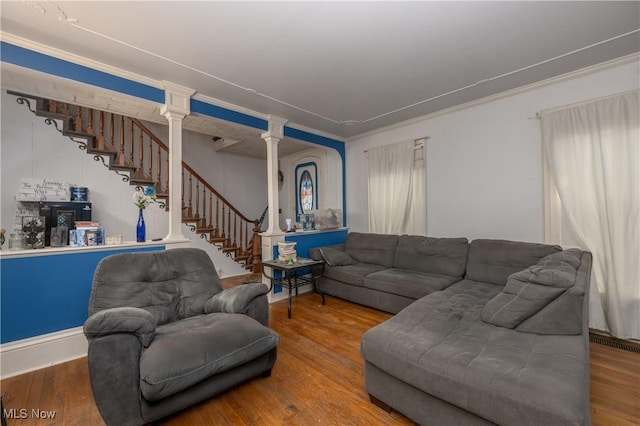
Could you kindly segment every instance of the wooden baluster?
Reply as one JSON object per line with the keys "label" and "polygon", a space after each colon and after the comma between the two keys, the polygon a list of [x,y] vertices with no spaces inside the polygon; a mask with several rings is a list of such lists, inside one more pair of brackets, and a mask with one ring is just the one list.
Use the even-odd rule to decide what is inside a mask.
{"label": "wooden baluster", "polygon": [[237,246],[237,213],[234,212],[234,216],[233,235],[233,246]]}
{"label": "wooden baluster", "polygon": [[115,135],[115,117],[113,113],[110,113],[110,145],[111,149],[115,149],[115,139],[114,141]]}
{"label": "wooden baluster", "polygon": [[221,228],[222,232],[220,237],[223,238],[227,237],[226,236],[225,231],[225,208],[226,206],[223,202],[222,207],[222,226]]}
{"label": "wooden baluster", "polygon": [[159,184],[161,183],[161,172],[162,166],[161,168],[162,162],[162,158],[161,147],[158,143],[157,154],[157,177],[154,181]]}
{"label": "wooden baluster", "polygon": [[88,115],[88,120],[87,133],[93,135],[94,131],[93,124],[93,111],[95,111],[91,108],[89,108]]}
{"label": "wooden baluster", "polygon": [[49,105],[49,112],[57,112],[57,101],[54,100],[50,100]]}
{"label": "wooden baluster", "polygon": [[149,159],[150,161],[148,174],[149,178],[153,179],[153,143],[152,138],[149,138]]}
{"label": "wooden baluster", "polygon": [[227,229],[227,244],[230,245],[231,243],[231,209],[230,207],[227,211],[228,216]]}
{"label": "wooden baluster", "polygon": [[[69,110],[69,104],[66,103],[62,103],[62,114],[69,116],[70,115]],[[56,108],[57,110],[57,107]]]}
{"label": "wooden baluster", "polygon": [[203,182],[202,197],[203,204],[202,215],[202,223],[203,227],[206,227],[207,223],[206,204],[206,187]]}
{"label": "wooden baluster", "polygon": [[200,183],[199,179],[197,180],[196,181],[196,213],[195,217],[198,218],[200,217],[200,212],[199,199],[200,195],[199,188],[199,183]]}
{"label": "wooden baluster", "polygon": [[245,247],[249,248],[249,222],[246,222],[245,235]]}
{"label": "wooden baluster", "polygon": [[134,134],[133,120],[129,117],[129,123],[130,129],[129,133],[130,155],[130,164],[135,166],[134,151],[135,153]]}
{"label": "wooden baluster", "polygon": [[242,221],[241,219],[240,228],[240,235],[239,239],[241,248],[243,253],[241,254],[244,254],[243,235],[243,230],[244,230],[242,225]]}
{"label": "wooden baluster", "polygon": [[188,213],[188,217],[193,217],[192,202],[192,175],[190,172],[189,177],[189,198]]}
{"label": "wooden baluster", "polygon": [[209,193],[209,213],[208,218],[209,220],[207,224],[207,228],[211,229],[212,228],[213,210],[213,193],[211,190]]}
{"label": "wooden baluster", "polygon": [[81,133],[82,131],[82,114],[81,107],[77,105],[76,109],[75,126],[75,132]]}
{"label": "wooden baluster", "polygon": [[98,145],[98,149],[100,150],[104,150],[105,146],[104,145],[105,140],[104,139],[104,111],[100,111],[99,118],[99,126]]}
{"label": "wooden baluster", "polygon": [[140,173],[141,177],[144,176],[144,133],[140,127],[139,130],[139,165]]}
{"label": "wooden baluster", "polygon": [[219,210],[219,199],[220,198],[216,197],[216,210],[215,221],[216,237],[220,237],[220,231]]}
{"label": "wooden baluster", "polygon": [[126,165],[125,164],[125,139],[124,132],[125,134],[124,125],[124,116],[120,116],[120,138],[119,157],[118,164],[122,166]]}

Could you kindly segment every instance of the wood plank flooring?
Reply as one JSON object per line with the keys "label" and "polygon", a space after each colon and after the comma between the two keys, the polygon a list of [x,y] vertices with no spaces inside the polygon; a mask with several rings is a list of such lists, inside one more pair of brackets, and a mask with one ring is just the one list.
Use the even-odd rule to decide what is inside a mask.
{"label": "wood plank flooring", "polygon": [[[364,389],[363,364],[359,351],[360,336],[367,330],[392,315],[329,297],[324,307],[318,294],[306,293],[294,298],[291,321],[287,319],[287,301],[280,301],[270,306],[271,326],[281,337],[278,349],[278,357],[270,378],[258,378],[156,423],[162,425],[413,425],[410,420],[396,412],[387,413],[371,404]],[[27,408],[30,414],[26,419],[8,420],[8,425],[30,426],[35,425],[103,425],[92,396],[89,384],[86,357],[4,380],[0,384],[5,410]],[[640,425],[640,354],[591,343],[591,404],[593,425]],[[53,420],[36,419],[31,416],[31,409],[49,410],[57,412]]]}

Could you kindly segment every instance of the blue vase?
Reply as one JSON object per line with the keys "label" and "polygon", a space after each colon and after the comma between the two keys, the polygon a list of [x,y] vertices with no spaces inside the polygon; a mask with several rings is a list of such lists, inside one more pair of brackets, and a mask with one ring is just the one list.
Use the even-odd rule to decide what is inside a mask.
{"label": "blue vase", "polygon": [[136,228],[136,241],[139,242],[145,242],[146,240],[146,228],[144,219],[143,214],[143,209],[139,209],[139,216]]}

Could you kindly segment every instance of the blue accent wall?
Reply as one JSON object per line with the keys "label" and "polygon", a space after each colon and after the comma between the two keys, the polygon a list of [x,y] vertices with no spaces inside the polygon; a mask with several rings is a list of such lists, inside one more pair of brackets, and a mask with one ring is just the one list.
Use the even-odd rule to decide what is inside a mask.
{"label": "blue accent wall", "polygon": [[202,101],[191,99],[190,104],[190,108],[192,112],[209,116],[259,129],[264,131],[268,130],[268,121],[263,119],[251,116],[250,115],[227,109],[222,107],[206,103]]}
{"label": "blue accent wall", "polygon": [[23,339],[76,327],[82,326],[88,317],[88,305],[94,271],[99,261],[106,256],[118,253],[165,250],[165,246],[147,247],[92,251],[76,251],[68,253],[37,256],[13,257],[0,259],[1,292],[0,309],[0,342],[4,343]]}
{"label": "blue accent wall", "polygon": [[89,84],[151,101],[164,104],[165,100],[164,90],[100,71],[17,46],[1,41],[0,50],[1,61],[31,69]]}
{"label": "blue accent wall", "polygon": [[346,228],[333,231],[326,231],[314,233],[289,233],[285,235],[285,241],[296,242],[296,251],[298,256],[303,257],[309,257],[309,251],[311,248],[322,247],[344,243],[346,239],[348,231]]}

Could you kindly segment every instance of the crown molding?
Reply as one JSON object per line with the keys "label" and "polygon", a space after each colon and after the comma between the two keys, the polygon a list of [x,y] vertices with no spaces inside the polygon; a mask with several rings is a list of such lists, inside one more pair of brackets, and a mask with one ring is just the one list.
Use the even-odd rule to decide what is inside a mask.
{"label": "crown molding", "polygon": [[475,100],[411,119],[352,136],[345,139],[347,143],[398,128],[404,127],[413,124],[444,115],[467,109],[519,94],[562,82],[568,80],[574,79],[606,70],[631,63],[640,61],[640,53],[635,53],[618,58],[584,68],[537,82]]}

